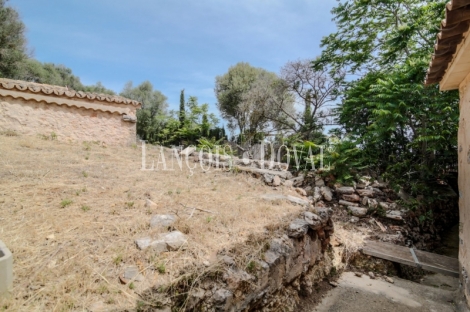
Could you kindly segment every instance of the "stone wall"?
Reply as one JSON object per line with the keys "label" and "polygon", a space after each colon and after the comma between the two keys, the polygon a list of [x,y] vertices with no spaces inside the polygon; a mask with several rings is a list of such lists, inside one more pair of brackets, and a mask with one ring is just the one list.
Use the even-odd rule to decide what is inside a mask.
{"label": "stone wall", "polygon": [[307,211],[291,222],[287,229],[270,238],[255,243],[249,242],[243,246],[251,244],[256,246],[253,251],[249,253],[249,262],[240,264],[240,258],[245,259],[247,255],[241,257],[234,252],[237,247],[219,254],[220,265],[212,270],[208,268],[207,273],[192,277],[188,276],[180,282],[168,287],[169,292],[161,292],[161,288],[148,290],[142,297],[148,302],[152,302],[154,307],[159,306],[164,311],[175,309],[186,311],[295,311],[301,296],[306,296],[316,291],[316,284],[343,268],[341,249],[334,249],[330,247],[330,237],[334,230],[331,218],[332,210],[327,208],[319,208],[311,211]]}
{"label": "stone wall", "polygon": [[461,268],[461,275],[460,275],[463,291],[467,299],[468,304],[470,307],[470,73],[460,85],[460,118],[458,134],[459,190],[459,212],[460,216],[459,231],[459,238],[460,242],[459,249],[459,260]]}
{"label": "stone wall", "polygon": [[108,144],[119,145],[135,143],[136,133],[136,124],[133,122],[124,121],[122,115],[115,113],[105,112],[98,110],[79,108],[73,106],[59,105],[42,102],[29,101],[19,98],[0,96],[0,131],[13,130],[19,134],[30,135],[50,135],[55,132],[58,140],[69,141],[96,141],[105,142]]}

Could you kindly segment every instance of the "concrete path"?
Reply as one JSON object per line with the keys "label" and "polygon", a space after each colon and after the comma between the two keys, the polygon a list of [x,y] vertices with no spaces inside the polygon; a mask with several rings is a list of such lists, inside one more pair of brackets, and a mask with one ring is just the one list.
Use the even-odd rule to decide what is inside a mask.
{"label": "concrete path", "polygon": [[319,305],[311,311],[325,312],[328,311],[332,312],[336,311],[353,312],[384,311],[403,312],[408,311],[412,312],[422,311],[439,312],[456,311],[453,302],[455,290],[458,288],[458,279],[450,277],[445,277],[438,274],[425,277],[423,284],[415,283],[410,281],[394,278],[394,284],[389,283],[381,279],[371,279],[367,276],[357,277],[351,272],[344,272],[338,281],[339,286],[327,293]]}

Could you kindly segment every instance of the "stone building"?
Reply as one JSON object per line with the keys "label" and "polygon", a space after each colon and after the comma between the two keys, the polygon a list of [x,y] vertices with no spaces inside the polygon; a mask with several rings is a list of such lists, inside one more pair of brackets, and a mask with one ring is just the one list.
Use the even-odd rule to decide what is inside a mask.
{"label": "stone building", "polygon": [[440,91],[458,89],[460,94],[460,115],[458,135],[458,159],[459,181],[459,214],[460,218],[459,235],[459,255],[460,275],[462,290],[469,306],[470,304],[470,36],[469,32],[470,14],[470,0],[452,0],[446,6],[446,18],[442,21],[440,32],[437,37],[431,62],[427,74],[425,84],[439,83]]}
{"label": "stone building", "polygon": [[0,131],[14,131],[19,134],[26,135],[52,135],[63,141],[98,141],[113,145],[124,145],[136,142],[136,110],[142,106],[139,102],[116,96],[81,92],[77,92],[64,87],[33,83],[0,78]]}

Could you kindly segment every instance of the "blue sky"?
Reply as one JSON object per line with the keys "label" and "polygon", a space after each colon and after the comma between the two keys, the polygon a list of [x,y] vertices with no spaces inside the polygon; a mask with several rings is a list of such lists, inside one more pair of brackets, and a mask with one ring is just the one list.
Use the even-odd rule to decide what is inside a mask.
{"label": "blue sky", "polygon": [[197,96],[200,103],[209,103],[212,112],[217,112],[214,90],[215,76],[224,74],[230,66],[242,61],[278,73],[286,61],[314,57],[320,54],[320,39],[336,29],[330,12],[336,0],[135,0],[131,1],[117,0],[43,0],[39,1],[25,0],[11,0],[7,3],[17,10],[26,26],[28,43],[34,57],[40,61],[62,64],[72,69],[84,84],[93,84],[99,81],[109,88],[119,93],[127,81],[132,80],[135,85],[148,80],[167,97],[171,110],[178,107],[180,90],[184,88],[186,95]]}

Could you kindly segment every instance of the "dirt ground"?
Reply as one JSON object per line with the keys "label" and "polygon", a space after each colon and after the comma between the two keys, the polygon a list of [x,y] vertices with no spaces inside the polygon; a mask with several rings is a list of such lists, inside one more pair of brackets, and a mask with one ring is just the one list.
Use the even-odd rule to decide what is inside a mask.
{"label": "dirt ground", "polygon": [[330,290],[324,297],[320,304],[310,310],[320,312],[333,312],[337,311],[358,312],[374,312],[383,311],[406,312],[418,312],[416,311],[437,312],[456,311],[456,307],[454,301],[456,292],[458,288],[458,279],[437,274],[424,277],[421,283],[417,283],[393,277],[394,283],[392,284],[381,279],[371,279],[365,275],[358,277],[352,272],[344,272],[337,282],[338,286]]}
{"label": "dirt ground", "polygon": [[[102,307],[110,310],[135,309],[141,291],[152,285],[164,285],[178,276],[181,269],[194,262],[210,264],[218,251],[263,234],[269,225],[286,224],[304,208],[286,202],[270,202],[259,199],[263,193],[277,193],[296,196],[294,190],[281,187],[274,189],[247,175],[212,169],[205,173],[200,167],[190,172],[184,162],[181,171],[175,161],[172,170],[162,170],[160,149],[147,146],[147,169],[154,162],[159,171],[142,171],[141,146],[117,147],[105,146],[97,142],[69,143],[59,142],[48,136],[29,137],[0,135],[0,238],[14,254],[14,285],[10,298],[0,298],[0,310],[15,311],[82,311],[91,307]],[[154,236],[169,229],[149,230],[149,221],[153,214],[176,214],[178,219],[173,228],[188,235],[188,247],[182,250],[157,254],[149,250],[141,251],[136,248],[133,240],[146,236]],[[118,278],[127,266],[137,266],[145,281],[123,285]],[[171,154],[165,150],[167,166],[171,166]],[[148,204],[149,199],[157,205]]]}

